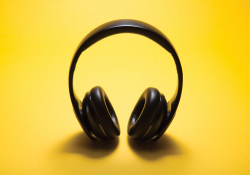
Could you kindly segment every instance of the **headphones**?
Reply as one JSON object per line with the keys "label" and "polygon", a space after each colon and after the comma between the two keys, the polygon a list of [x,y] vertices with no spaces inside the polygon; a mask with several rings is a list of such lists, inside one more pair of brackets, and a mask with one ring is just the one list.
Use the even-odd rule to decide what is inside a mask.
{"label": "headphones", "polygon": [[174,117],[180,100],[183,83],[183,76],[181,64],[177,54],[172,44],[164,34],[153,26],[143,22],[135,20],[125,20],[116,20],[101,25],[90,32],[80,43],[75,52],[70,66],[69,75],[69,91],[71,100],[76,117],[82,128],[89,138],[93,140],[99,138],[105,140],[117,138],[120,134],[120,128],[118,120],[114,110],[110,101],[104,90],[99,86],[93,88],[88,92],[85,95],[82,101],[78,98],[74,90],[73,83],[73,76],[78,59],[83,51],[95,43],[104,38],[119,33],[133,33],[142,35],[154,41],[160,45],[170,53],[174,59],[176,66],[178,77],[178,81],[177,88],[175,93],[168,103],[163,95],[156,88],[148,88],[143,92],[133,110],[129,120],[127,130],[128,134],[132,139],[144,141],[150,139],[156,141],[162,136],[172,121]]}

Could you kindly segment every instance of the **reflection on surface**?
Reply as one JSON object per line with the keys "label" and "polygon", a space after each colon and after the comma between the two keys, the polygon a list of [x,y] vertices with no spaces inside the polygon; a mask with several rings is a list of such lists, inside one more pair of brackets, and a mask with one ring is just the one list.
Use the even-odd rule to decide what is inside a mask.
{"label": "reflection on surface", "polygon": [[106,141],[98,139],[94,141],[88,138],[84,132],[80,132],[73,136],[68,139],[62,146],[61,151],[67,153],[72,153],[81,154],[85,156],[87,156],[91,158],[101,158],[107,156],[113,152],[116,148],[118,146],[119,140],[119,139],[110,140],[106,140]]}
{"label": "reflection on surface", "polygon": [[159,140],[155,141],[144,141],[144,142],[131,139],[128,136],[127,139],[128,143],[132,150],[138,155],[143,158],[150,160],[154,160],[160,158],[164,156],[172,155],[176,155],[183,154],[183,150],[182,150],[180,145],[171,137],[167,135],[163,135]]}

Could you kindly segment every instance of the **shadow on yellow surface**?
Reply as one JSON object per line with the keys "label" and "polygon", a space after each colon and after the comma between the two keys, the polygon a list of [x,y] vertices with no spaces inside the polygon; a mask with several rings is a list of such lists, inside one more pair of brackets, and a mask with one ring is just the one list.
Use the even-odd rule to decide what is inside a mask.
{"label": "shadow on yellow surface", "polygon": [[[103,158],[108,156],[117,149],[119,143],[119,139],[110,140],[106,140],[106,141],[98,139],[94,141],[89,139],[83,131],[72,136],[64,141],[60,146],[59,151],[63,153],[69,153],[78,154],[90,158],[96,159]],[[171,137],[167,135],[163,135],[158,141],[144,141],[144,142],[131,139],[127,136],[127,142],[131,150],[138,156],[146,160],[154,160],[159,159],[165,156],[176,155],[180,155],[184,154],[183,146],[179,144],[176,140]]]}
{"label": "shadow on yellow surface", "polygon": [[113,152],[117,147],[119,142],[119,139],[111,140],[106,140],[106,141],[98,139],[95,141],[89,139],[84,132],[83,132],[75,134],[66,141],[64,143],[62,146],[61,151],[67,153],[71,153],[82,154],[83,156],[87,156],[87,157],[96,159],[101,158],[107,156]]}
{"label": "shadow on yellow surface", "polygon": [[164,156],[173,155],[183,154],[183,149],[182,151],[181,147],[174,139],[167,135],[163,135],[158,141],[146,141],[144,142],[133,140],[128,137],[127,138],[128,143],[132,150],[139,156],[145,159],[150,160],[154,160],[160,158]]}

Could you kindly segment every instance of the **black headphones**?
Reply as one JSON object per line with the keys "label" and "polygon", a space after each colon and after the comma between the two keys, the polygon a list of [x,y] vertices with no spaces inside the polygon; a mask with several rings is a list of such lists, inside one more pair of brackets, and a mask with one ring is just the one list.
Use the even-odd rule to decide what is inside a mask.
{"label": "black headphones", "polygon": [[74,53],[69,72],[69,91],[71,100],[75,114],[82,128],[89,138],[93,140],[99,138],[104,140],[117,138],[120,134],[120,126],[114,110],[106,94],[102,88],[98,86],[93,88],[85,94],[82,103],[75,93],[73,86],[73,76],[77,61],[83,51],[98,41],[108,36],[120,33],[133,33],[140,34],[149,38],[159,44],[170,53],[173,57],[176,65],[178,77],[178,85],[175,93],[168,103],[163,95],[156,88],[148,88],[143,92],[136,105],[130,117],[128,124],[128,134],[132,139],[139,140],[158,140],[164,133],[172,121],[174,117],[180,100],[183,83],[183,76],[181,64],[177,54],[173,46],[166,36],[160,31],[154,27],[144,22],[133,20],[116,20],[104,24],[96,28],[87,35],[81,42]]}

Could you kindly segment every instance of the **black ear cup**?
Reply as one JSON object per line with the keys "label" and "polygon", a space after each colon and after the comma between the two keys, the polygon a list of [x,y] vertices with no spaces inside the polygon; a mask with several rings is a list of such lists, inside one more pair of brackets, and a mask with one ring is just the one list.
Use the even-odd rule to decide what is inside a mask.
{"label": "black ear cup", "polygon": [[154,140],[158,139],[158,136],[162,129],[163,121],[164,123],[167,113],[167,103],[165,98],[164,95],[160,94],[158,90],[154,88],[147,88],[142,94],[137,103],[130,117],[128,124],[128,134],[132,139],[139,140],[147,140],[151,139]]}
{"label": "black ear cup", "polygon": [[[106,94],[102,88],[98,86],[93,88],[92,88],[90,92],[86,93],[86,94],[83,100],[82,107],[82,113],[85,119],[85,123],[86,127],[88,130],[86,134],[91,138],[92,137],[92,139],[96,137],[106,140],[109,139],[113,139],[117,138],[120,134],[120,127],[114,110]],[[91,137],[90,137],[88,133],[90,133]]]}

